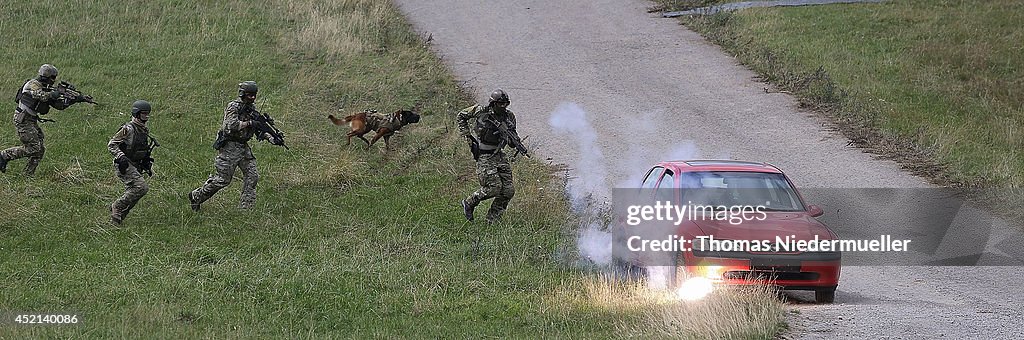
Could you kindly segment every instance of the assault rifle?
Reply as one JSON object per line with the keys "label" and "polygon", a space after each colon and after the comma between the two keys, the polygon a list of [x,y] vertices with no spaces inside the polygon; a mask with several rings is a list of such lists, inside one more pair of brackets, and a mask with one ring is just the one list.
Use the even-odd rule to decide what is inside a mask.
{"label": "assault rifle", "polygon": [[[257,140],[268,140],[264,136],[264,132],[274,138],[269,141],[274,145],[279,145],[289,149],[284,140],[285,135],[280,129],[276,128],[274,119],[265,113],[259,112],[255,112],[255,118],[252,119],[253,125],[257,132],[256,133]],[[276,141],[280,143],[275,143]]]}
{"label": "assault rifle", "polygon": [[139,165],[139,172],[143,174],[148,174],[149,178],[153,176],[152,166],[154,162],[154,158],[152,158],[152,154],[155,148],[160,146],[155,138],[150,137],[150,141],[148,150]]}
{"label": "assault rifle", "polygon": [[530,156],[527,148],[523,145],[522,140],[516,133],[510,132],[505,124],[497,121],[489,114],[481,117],[485,122],[489,122],[497,128],[502,140],[498,147],[498,151],[506,145],[512,146],[516,151],[513,158],[519,155],[520,153],[529,158]]}
{"label": "assault rifle", "polygon": [[68,105],[76,103],[83,102],[94,104],[98,104],[91,96],[85,95],[76,89],[74,85],[65,81],[61,81],[54,91],[56,91],[69,100]]}

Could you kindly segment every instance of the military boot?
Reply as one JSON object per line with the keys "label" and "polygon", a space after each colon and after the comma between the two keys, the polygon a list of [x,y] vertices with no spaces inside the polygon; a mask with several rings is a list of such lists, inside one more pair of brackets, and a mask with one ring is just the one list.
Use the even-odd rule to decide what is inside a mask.
{"label": "military boot", "polygon": [[110,213],[111,218],[111,222],[116,225],[120,225],[122,223],[123,219],[122,213],[115,208],[114,205],[111,205],[111,215]]}
{"label": "military boot", "polygon": [[465,199],[461,201],[462,206],[464,210],[464,214],[465,218],[469,221],[473,221],[474,219],[474,210],[475,206],[470,205]]}
{"label": "military boot", "polygon": [[8,161],[8,160],[1,155],[0,156],[0,173],[5,173]]}
{"label": "military boot", "polygon": [[188,192],[188,197],[190,201],[190,206],[193,211],[199,211],[201,206],[201,203],[195,193],[196,192]]}

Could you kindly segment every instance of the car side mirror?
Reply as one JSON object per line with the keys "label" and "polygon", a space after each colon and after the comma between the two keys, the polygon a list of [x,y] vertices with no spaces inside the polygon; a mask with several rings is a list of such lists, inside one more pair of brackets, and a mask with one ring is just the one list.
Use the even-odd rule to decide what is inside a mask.
{"label": "car side mirror", "polygon": [[822,208],[816,205],[809,205],[807,210],[808,214],[812,217],[817,217],[821,216],[825,213],[824,212]]}

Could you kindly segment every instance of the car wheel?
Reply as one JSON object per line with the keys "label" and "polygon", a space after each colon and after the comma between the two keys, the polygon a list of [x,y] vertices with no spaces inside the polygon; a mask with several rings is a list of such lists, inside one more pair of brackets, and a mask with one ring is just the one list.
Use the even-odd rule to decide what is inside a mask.
{"label": "car wheel", "polygon": [[835,296],[835,289],[830,289],[826,290],[821,290],[815,291],[815,301],[818,303],[833,303]]}
{"label": "car wheel", "polygon": [[689,278],[686,269],[684,260],[685,258],[683,253],[679,252],[675,258],[674,265],[674,269],[672,272],[673,276],[671,282],[670,280],[672,290],[678,288]]}

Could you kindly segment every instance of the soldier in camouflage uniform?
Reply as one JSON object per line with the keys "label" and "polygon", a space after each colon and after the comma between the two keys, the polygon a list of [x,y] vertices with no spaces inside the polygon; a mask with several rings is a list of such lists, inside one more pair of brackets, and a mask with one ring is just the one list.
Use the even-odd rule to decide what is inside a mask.
{"label": "soldier in camouflage uniform", "polygon": [[18,104],[14,116],[14,124],[22,146],[11,147],[0,152],[0,172],[6,172],[7,163],[12,160],[28,157],[24,172],[29,176],[33,175],[45,152],[43,132],[38,125],[39,116],[47,114],[51,107],[59,110],[63,110],[72,104],[71,100],[62,96],[53,86],[56,80],[58,72],[56,68],[49,64],[44,64],[39,69],[37,78],[26,81],[18,94]]}
{"label": "soldier in camouflage uniform", "polygon": [[[457,116],[458,127],[461,135],[465,137],[472,147],[478,146],[480,153],[477,163],[476,171],[481,187],[461,202],[464,209],[466,219],[472,221],[474,216],[473,212],[476,206],[485,200],[494,198],[486,216],[487,223],[494,223],[504,212],[508,204],[515,194],[511,166],[502,149],[506,145],[495,122],[506,125],[508,132],[517,137],[515,115],[507,108],[511,101],[504,91],[497,89],[490,96],[488,105],[475,105],[461,111]],[[475,139],[470,130],[470,120],[476,118],[476,122],[473,131],[476,135]]]}
{"label": "soldier in camouflage uniform", "polygon": [[[254,105],[258,89],[256,83],[252,81],[247,81],[239,84],[239,98],[228,103],[224,113],[223,122],[221,128],[223,143],[219,143],[218,154],[215,160],[215,174],[210,175],[204,185],[190,192],[189,197],[192,209],[198,211],[202,203],[209,199],[217,192],[230,184],[236,168],[241,168],[243,175],[243,184],[241,195],[240,207],[244,209],[252,208],[256,199],[256,189],[259,176],[256,161],[251,149],[247,143],[258,132],[254,125],[253,119],[258,115]],[[282,145],[283,141],[266,133],[259,138],[268,140],[271,144]]]}
{"label": "soldier in camouflage uniform", "polygon": [[111,222],[119,225],[129,212],[136,204],[149,190],[148,185],[142,176],[142,172],[151,171],[152,161],[150,157],[151,140],[147,124],[151,109],[150,103],[143,100],[137,100],[132,105],[131,112],[133,117],[131,121],[123,125],[108,142],[108,150],[114,157],[113,164],[115,173],[124,184],[126,189],[125,193],[111,205]]}

